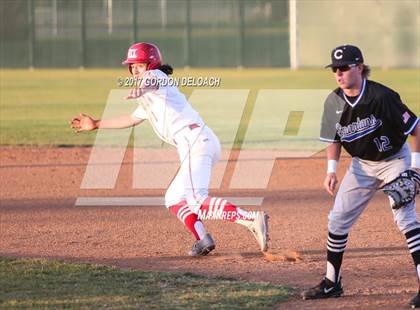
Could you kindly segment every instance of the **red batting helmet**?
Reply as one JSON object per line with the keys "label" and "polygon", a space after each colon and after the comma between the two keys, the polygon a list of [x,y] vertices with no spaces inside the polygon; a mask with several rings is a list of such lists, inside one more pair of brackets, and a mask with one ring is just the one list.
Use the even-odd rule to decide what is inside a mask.
{"label": "red batting helmet", "polygon": [[121,64],[128,64],[128,68],[131,74],[131,64],[136,63],[148,63],[147,70],[151,70],[160,68],[162,61],[162,57],[158,47],[153,44],[145,42],[137,43],[130,46],[127,55],[127,59]]}

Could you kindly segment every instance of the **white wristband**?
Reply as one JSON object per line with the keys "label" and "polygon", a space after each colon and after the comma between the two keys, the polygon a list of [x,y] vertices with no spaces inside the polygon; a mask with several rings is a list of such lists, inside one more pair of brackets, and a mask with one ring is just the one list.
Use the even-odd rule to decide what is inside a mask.
{"label": "white wristband", "polygon": [[328,160],[327,167],[327,174],[330,173],[336,173],[337,164],[337,160]]}
{"label": "white wristband", "polygon": [[420,152],[412,152],[411,155],[411,167],[416,168],[420,168]]}

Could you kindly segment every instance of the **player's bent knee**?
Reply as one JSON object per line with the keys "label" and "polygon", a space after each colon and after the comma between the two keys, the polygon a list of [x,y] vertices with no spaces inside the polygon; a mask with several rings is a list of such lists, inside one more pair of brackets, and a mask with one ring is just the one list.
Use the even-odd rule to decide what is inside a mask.
{"label": "player's bent knee", "polygon": [[184,197],[177,195],[175,195],[169,191],[167,191],[165,195],[165,207],[168,208],[171,206],[178,204],[180,201],[185,200]]}
{"label": "player's bent knee", "polygon": [[400,231],[404,233],[418,227],[420,227],[420,223],[417,216],[416,209],[414,202],[407,206],[394,211],[394,220]]}

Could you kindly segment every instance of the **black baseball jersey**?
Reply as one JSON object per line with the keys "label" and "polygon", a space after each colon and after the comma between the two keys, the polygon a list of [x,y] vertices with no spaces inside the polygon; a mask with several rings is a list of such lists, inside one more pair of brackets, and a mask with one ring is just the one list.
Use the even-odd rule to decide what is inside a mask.
{"label": "black baseball jersey", "polygon": [[335,89],[327,98],[324,105],[324,112],[322,118],[320,140],[330,142],[340,142],[346,151],[353,157],[374,161],[380,161],[398,152],[406,141],[408,134],[415,128],[419,121],[419,118],[403,104],[398,93],[389,88],[374,81],[364,80],[362,89],[358,97],[347,97],[340,88]]}

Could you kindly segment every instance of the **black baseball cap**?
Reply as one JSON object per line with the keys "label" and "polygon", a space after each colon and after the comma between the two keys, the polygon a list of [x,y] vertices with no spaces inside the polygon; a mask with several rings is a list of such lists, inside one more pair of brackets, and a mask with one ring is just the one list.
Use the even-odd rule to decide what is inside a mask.
{"label": "black baseball cap", "polygon": [[331,59],[332,63],[326,66],[325,68],[334,67],[338,67],[346,65],[355,64],[361,64],[364,62],[363,58],[362,53],[358,47],[351,45],[341,45],[332,50],[331,55]]}

